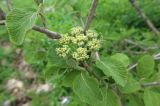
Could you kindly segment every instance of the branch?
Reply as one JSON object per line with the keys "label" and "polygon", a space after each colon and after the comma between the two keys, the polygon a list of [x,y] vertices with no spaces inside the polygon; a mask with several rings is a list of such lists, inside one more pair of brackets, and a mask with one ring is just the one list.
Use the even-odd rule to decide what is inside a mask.
{"label": "branch", "polygon": [[61,35],[59,33],[51,31],[43,27],[36,26],[35,25],[32,29],[39,32],[46,34],[49,38],[53,39],[57,39],[61,38]]}
{"label": "branch", "polygon": [[46,19],[44,15],[44,5],[42,4],[40,4],[40,13],[39,14],[42,20],[43,27],[46,28]]}
{"label": "branch", "polygon": [[129,0],[129,1],[133,7],[139,15],[140,16],[141,16],[150,29],[157,35],[160,35],[160,32],[158,30],[151,21],[141,9],[137,3],[136,0]]}
{"label": "branch", "polygon": [[5,20],[5,15],[4,11],[0,8],[0,20]]}
{"label": "branch", "polygon": [[93,0],[89,14],[85,25],[84,32],[86,32],[89,28],[95,14],[98,1],[99,0]]}
{"label": "branch", "polygon": [[5,0],[6,3],[9,11],[13,10],[12,9],[12,4],[10,0]]}
{"label": "branch", "polygon": [[[160,53],[153,55],[154,60],[159,60],[160,58]],[[133,65],[128,68],[128,71],[130,71],[135,68],[138,64],[139,63],[137,63]]]}
{"label": "branch", "polygon": [[[61,35],[59,33],[51,31],[43,27],[36,26],[35,25],[32,29],[38,32],[45,34],[50,38],[53,39],[57,39],[61,38]],[[1,21],[0,20],[0,25],[5,25],[5,20]]]}
{"label": "branch", "polygon": [[148,83],[145,83],[140,86],[144,87],[151,87],[156,86],[160,86],[160,82],[152,82]]}

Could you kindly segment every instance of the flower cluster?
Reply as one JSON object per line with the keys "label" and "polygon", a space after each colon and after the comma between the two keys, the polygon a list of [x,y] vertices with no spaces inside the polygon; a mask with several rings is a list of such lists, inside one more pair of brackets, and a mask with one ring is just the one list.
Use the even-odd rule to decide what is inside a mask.
{"label": "flower cluster", "polygon": [[101,42],[98,38],[98,33],[96,33],[96,32],[92,30],[88,30],[84,35],[83,30],[81,27],[75,27],[73,28],[72,28],[70,33],[63,35],[62,38],[61,37],[59,41],[60,47],[55,49],[57,50],[56,51],[58,55],[64,58],[67,56],[69,57],[70,56],[74,59],[78,61],[83,61],[89,58],[89,54],[93,51],[97,51],[99,50],[101,46]]}

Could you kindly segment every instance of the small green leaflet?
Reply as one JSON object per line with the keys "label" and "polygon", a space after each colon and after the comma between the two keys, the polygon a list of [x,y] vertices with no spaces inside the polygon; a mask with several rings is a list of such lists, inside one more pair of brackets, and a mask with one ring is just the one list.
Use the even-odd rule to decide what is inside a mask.
{"label": "small green leaflet", "polygon": [[139,77],[143,78],[147,78],[154,72],[154,68],[155,64],[153,57],[149,55],[144,55],[146,56],[141,57],[139,61],[138,62],[137,69],[136,67],[137,70],[137,74],[138,72]]}
{"label": "small green leaflet", "polygon": [[118,84],[122,86],[126,86],[125,85],[127,82],[128,77],[128,73],[126,68],[123,64],[123,63],[120,62],[115,60],[115,59],[106,58],[102,58],[96,62],[96,66],[103,71],[106,76],[111,76],[116,82]]}
{"label": "small green leaflet", "polygon": [[25,36],[26,32],[31,29],[32,29],[32,28],[35,24],[37,19],[38,13],[39,12],[33,9],[13,9],[8,15],[7,17],[6,24],[10,37],[11,42],[12,42],[19,45],[23,43]]}
{"label": "small green leaflet", "polygon": [[73,83],[73,90],[77,96],[81,99],[81,101],[85,102],[91,105],[99,104],[103,99],[103,97],[101,93],[101,91],[99,87],[98,83],[95,79],[91,77],[86,73],[80,73],[75,79]]}

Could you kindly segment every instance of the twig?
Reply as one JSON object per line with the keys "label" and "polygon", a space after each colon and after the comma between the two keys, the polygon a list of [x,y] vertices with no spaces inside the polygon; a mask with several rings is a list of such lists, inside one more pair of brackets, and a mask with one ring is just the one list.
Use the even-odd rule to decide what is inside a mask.
{"label": "twig", "polygon": [[129,71],[135,68],[138,64],[137,63],[133,65],[128,68]]}
{"label": "twig", "polygon": [[160,53],[159,53],[155,55],[154,54],[154,58],[160,57]]}
{"label": "twig", "polygon": [[[92,22],[94,16],[96,12],[96,8],[98,3],[98,0],[93,0],[89,14],[85,25],[84,32],[85,34],[86,32],[89,28]],[[100,58],[99,54],[97,51],[95,54],[97,60],[101,59]]]}
{"label": "twig", "polygon": [[136,0],[129,0],[129,1],[133,7],[139,15],[140,16],[141,16],[150,29],[157,35],[160,35],[160,33],[157,28],[156,28],[152,22],[141,9],[137,3]]}
{"label": "twig", "polygon": [[156,86],[160,86],[160,82],[152,82],[148,83],[145,83],[140,86],[144,87],[151,87]]}
{"label": "twig", "polygon": [[99,0],[93,0],[89,14],[85,25],[84,32],[85,33],[89,28],[95,14],[98,1]]}
{"label": "twig", "polygon": [[39,13],[40,17],[41,16],[43,27],[46,28],[46,21],[45,17],[43,13]]}
{"label": "twig", "polygon": [[49,38],[53,39],[57,39],[61,38],[60,34],[56,32],[54,32],[42,27],[34,26],[32,29],[39,32],[46,34]]}
{"label": "twig", "polygon": [[98,52],[95,52],[95,54],[96,60],[100,60],[100,57]]}
{"label": "twig", "polygon": [[42,4],[40,4],[40,10],[39,14],[42,20],[43,27],[46,28],[46,19],[44,15],[44,5]]}
{"label": "twig", "polygon": [[91,70],[93,70],[92,67],[91,68],[87,62],[83,62],[82,64],[83,66],[86,70],[86,71],[92,75],[99,81],[104,85],[106,86],[106,83],[103,78],[99,76],[93,71]]}
{"label": "twig", "polygon": [[10,0],[5,0],[9,11],[13,10],[12,9],[12,4]]}
{"label": "twig", "polygon": [[[61,38],[61,35],[59,33],[51,31],[43,27],[36,26],[35,25],[32,29],[39,32],[46,34],[49,38],[53,39],[57,39]],[[0,25],[5,25],[5,20],[1,21],[0,20]]]}
{"label": "twig", "polygon": [[[160,58],[160,53],[153,55],[154,60],[159,60]],[[134,64],[127,69],[130,71],[135,68],[138,64],[137,62],[136,64]]]}
{"label": "twig", "polygon": [[5,20],[0,20],[0,25],[5,25]]}
{"label": "twig", "polygon": [[5,20],[5,15],[4,11],[0,8],[0,20]]}

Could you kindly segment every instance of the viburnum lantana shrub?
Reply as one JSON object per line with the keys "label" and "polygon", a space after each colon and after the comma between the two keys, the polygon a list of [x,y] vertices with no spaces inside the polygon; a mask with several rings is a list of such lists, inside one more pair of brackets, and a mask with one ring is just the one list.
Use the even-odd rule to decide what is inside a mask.
{"label": "viburnum lantana shrub", "polygon": [[[101,55],[103,50],[107,48],[103,44],[104,40],[102,38],[100,32],[91,29],[84,31],[84,28],[80,27],[75,27],[68,29],[68,33],[63,34],[59,34],[55,32],[49,30],[43,27],[36,26],[37,19],[41,17],[44,24],[43,6],[43,0],[39,1],[35,0],[38,5],[38,9],[26,8],[21,9],[15,8],[7,15],[6,22],[6,27],[7,27],[11,42],[15,44],[22,45],[28,41],[33,42],[36,40],[28,37],[25,41],[26,35],[31,29],[47,35],[51,39],[49,40],[45,38],[43,40],[48,41],[43,44],[39,44],[38,47],[43,46],[43,51],[37,53],[44,54],[45,54],[44,58],[41,58],[45,64],[42,66],[46,67],[43,69],[44,73],[50,73],[46,75],[46,79],[53,78],[55,83],[55,88],[59,90],[57,93],[55,89],[54,99],[55,104],[53,105],[57,106],[58,100],[56,96],[64,96],[63,94],[59,92],[61,89],[65,89],[68,95],[65,95],[72,98],[69,101],[68,106],[123,106],[160,106],[159,97],[160,97],[159,88],[154,88],[151,82],[158,81],[160,78],[159,70],[155,69],[155,61],[153,56],[147,54],[141,57],[136,65],[130,69],[136,71],[134,74],[129,71],[130,60],[128,56],[122,53],[118,53],[111,55]],[[42,39],[37,38],[38,40],[42,40]],[[36,51],[36,49],[31,49]]]}

